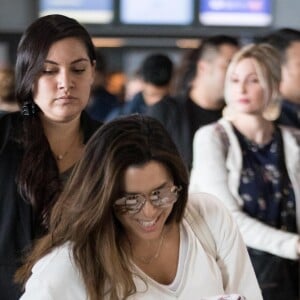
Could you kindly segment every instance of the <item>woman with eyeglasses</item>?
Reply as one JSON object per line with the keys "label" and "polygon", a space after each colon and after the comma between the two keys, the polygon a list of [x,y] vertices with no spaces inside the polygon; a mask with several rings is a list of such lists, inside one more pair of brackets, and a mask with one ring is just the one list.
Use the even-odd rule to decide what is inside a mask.
{"label": "woman with eyeglasses", "polygon": [[169,135],[159,122],[149,117],[137,115],[133,115],[117,119],[102,126],[94,135],[88,143],[83,157],[72,173],[60,198],[52,211],[49,234],[38,242],[24,265],[17,273],[17,280],[21,283],[26,283],[22,300],[49,299],[62,300],[93,299],[224,299],[222,295],[226,294],[227,299],[237,299],[258,300],[262,298],[245,246],[235,224],[229,214],[215,198],[207,194],[188,195],[188,174],[183,161]]}

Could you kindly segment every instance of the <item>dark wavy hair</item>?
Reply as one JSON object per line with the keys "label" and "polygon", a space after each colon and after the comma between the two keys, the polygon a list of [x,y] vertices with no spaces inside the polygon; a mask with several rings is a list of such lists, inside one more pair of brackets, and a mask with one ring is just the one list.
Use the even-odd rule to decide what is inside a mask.
{"label": "dark wavy hair", "polygon": [[105,294],[109,293],[111,299],[123,299],[135,293],[136,289],[132,276],[132,256],[124,251],[124,230],[121,224],[114,215],[113,206],[114,201],[122,195],[122,186],[126,169],[131,166],[143,165],[152,160],[159,162],[167,168],[172,176],[175,185],[182,187],[178,200],[174,205],[167,222],[181,222],[187,201],[188,183],[188,172],[172,140],[162,125],[156,120],[150,117],[139,115],[133,115],[116,119],[102,126],[87,143],[85,154],[76,167],[59,199],[52,210],[51,220],[49,233],[37,243],[26,263],[18,272],[17,277],[19,282],[24,283],[30,275],[31,269],[35,262],[48,253],[54,248],[67,242],[71,242],[74,259],[84,281],[89,299],[94,300],[103,299]]}
{"label": "dark wavy hair", "polygon": [[[42,71],[45,59],[52,44],[64,38],[73,37],[81,41],[85,47],[92,64],[96,60],[95,50],[91,38],[85,28],[74,19],[61,15],[48,15],[38,19],[28,27],[22,36],[18,46],[15,71],[16,77],[16,97],[21,109],[25,104],[35,106],[32,91],[33,85]],[[18,136],[18,140],[24,150],[24,154],[19,169],[17,180],[18,189],[23,198],[30,202],[36,211],[36,215],[40,217],[40,222],[46,226],[48,212],[53,202],[61,190],[58,168],[43,129],[38,112],[30,116],[23,116],[23,124]]]}

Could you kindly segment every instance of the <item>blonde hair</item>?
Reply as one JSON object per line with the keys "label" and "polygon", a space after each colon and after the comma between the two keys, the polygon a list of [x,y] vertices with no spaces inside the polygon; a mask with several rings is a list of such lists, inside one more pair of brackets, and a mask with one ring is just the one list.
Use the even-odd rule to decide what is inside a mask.
{"label": "blonde hair", "polygon": [[239,62],[247,58],[253,58],[255,67],[259,81],[265,92],[266,105],[263,114],[264,118],[268,120],[273,120],[277,119],[280,113],[281,105],[279,98],[279,86],[281,79],[280,57],[278,51],[272,46],[265,43],[260,44],[250,44],[245,46],[235,54],[227,70],[225,80],[225,88],[224,93],[227,106],[224,110],[223,114],[225,118],[230,118],[234,113],[230,105],[230,87],[231,83],[230,78],[233,71]]}

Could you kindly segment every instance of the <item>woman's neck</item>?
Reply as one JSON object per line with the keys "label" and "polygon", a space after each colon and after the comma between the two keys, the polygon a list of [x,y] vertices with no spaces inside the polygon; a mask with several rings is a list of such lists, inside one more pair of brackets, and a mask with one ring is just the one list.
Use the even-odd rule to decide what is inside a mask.
{"label": "woman's neck", "polygon": [[71,136],[79,132],[80,130],[80,115],[75,118],[71,119],[67,121],[54,121],[47,118],[42,115],[40,117],[45,133],[48,139],[49,140],[53,141],[58,140],[62,140]]}
{"label": "woman's neck", "polygon": [[44,128],[45,134],[48,140],[49,144],[57,163],[60,172],[63,172],[72,166],[78,161],[81,156],[83,152],[84,147],[83,142],[83,134],[81,130],[80,123],[80,118],[76,118],[68,122],[60,123],[42,119],[42,123]]}
{"label": "woman's neck", "polygon": [[[143,245],[141,240],[136,246],[130,244],[130,250],[133,257],[134,263],[146,274],[154,280],[162,284],[170,284],[174,279],[176,275],[178,263],[179,256],[180,240],[180,233],[179,224],[174,222],[173,224],[168,224],[162,233],[163,235],[155,243],[152,247],[150,253],[150,247],[147,251],[147,246]],[[138,257],[141,256],[146,257],[146,261],[140,260]],[[131,239],[129,243],[132,243]],[[163,236],[163,240],[161,239]]]}
{"label": "woman's neck", "polygon": [[157,239],[149,240],[145,240],[129,234],[127,234],[127,236],[130,246],[130,250],[133,255],[133,257],[138,259],[140,257],[144,257],[148,256],[149,257],[157,255],[157,249],[161,250],[164,246],[165,241],[169,238],[169,236],[174,234],[174,231],[176,231],[178,226],[178,224],[174,222],[174,223],[166,225],[164,227],[161,233]]}
{"label": "woman's neck", "polygon": [[237,130],[249,140],[256,143],[256,144],[260,144],[262,145],[268,143],[272,138],[275,129],[274,125],[272,121],[269,121],[259,116],[239,115],[240,116],[236,116],[232,123]]}

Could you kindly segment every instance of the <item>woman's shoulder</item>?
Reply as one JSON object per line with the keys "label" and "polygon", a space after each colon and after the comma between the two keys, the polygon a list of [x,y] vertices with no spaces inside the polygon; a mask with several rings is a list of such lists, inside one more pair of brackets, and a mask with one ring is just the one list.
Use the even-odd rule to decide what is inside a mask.
{"label": "woman's shoulder", "polygon": [[227,133],[227,134],[231,132],[232,130],[232,126],[230,122],[223,118],[220,119],[212,123],[207,124],[203,126],[202,126],[196,131],[195,136],[204,136],[215,135],[219,136],[220,134]]}
{"label": "woman's shoulder", "polygon": [[223,229],[232,222],[232,218],[230,213],[220,199],[213,195],[208,193],[198,192],[200,193],[189,193],[187,209],[195,215],[195,217],[202,217],[207,225],[211,230],[216,231]]}
{"label": "woman's shoulder", "polygon": [[22,115],[18,112],[11,112],[13,113],[8,113],[1,116],[0,119],[0,149],[9,139],[13,139],[15,135],[21,127],[22,117]]}
{"label": "woman's shoulder", "polygon": [[86,298],[84,284],[80,275],[80,273],[73,259],[71,243],[67,243],[56,248],[37,262],[32,269],[32,273],[31,276],[26,283],[24,296],[20,299],[42,299],[38,295],[41,286],[43,295],[46,295],[47,299],[58,299],[71,300]]}
{"label": "woman's shoulder", "polygon": [[187,208],[186,210],[185,219],[194,230],[195,233],[203,242],[207,251],[215,256],[218,248],[220,249],[227,245],[227,240],[236,235],[237,229],[230,213],[221,201],[213,195],[206,193],[190,193],[189,195]]}
{"label": "woman's shoulder", "polygon": [[0,115],[0,120],[1,124],[4,124],[10,122],[20,122],[22,118],[22,116],[20,112],[18,111],[14,112],[10,112],[2,113]]}
{"label": "woman's shoulder", "polygon": [[3,114],[0,116],[0,129],[1,133],[2,133],[13,128],[15,128],[21,124],[22,120],[22,116],[20,112],[13,112],[9,113]]}
{"label": "woman's shoulder", "polygon": [[73,269],[74,269],[74,265],[71,244],[67,243],[55,248],[49,253],[40,259],[34,266],[32,270],[33,275],[34,274],[39,274],[40,277],[42,274],[49,275],[59,272],[59,273],[69,271]]}
{"label": "woman's shoulder", "polygon": [[202,192],[196,193],[190,192],[188,198],[188,206],[187,204],[188,209],[191,209],[197,212],[206,218],[212,214],[225,214],[229,213],[221,201],[215,196],[211,194]]}
{"label": "woman's shoulder", "polygon": [[73,258],[72,247],[71,243],[66,243],[54,249],[42,258],[33,266],[32,271],[32,278],[33,280],[37,279],[47,284],[47,286],[51,286],[59,288],[60,286],[68,281],[70,285],[76,284],[80,284],[81,280],[79,275],[79,271],[77,267]]}

